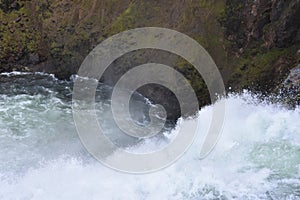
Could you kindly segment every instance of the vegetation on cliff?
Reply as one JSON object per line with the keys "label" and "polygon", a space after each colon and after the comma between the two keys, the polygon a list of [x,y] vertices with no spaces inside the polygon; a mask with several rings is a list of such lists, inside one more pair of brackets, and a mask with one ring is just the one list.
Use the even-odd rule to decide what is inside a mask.
{"label": "vegetation on cliff", "polygon": [[[25,71],[43,71],[56,74],[59,78],[67,78],[76,72],[84,58],[96,45],[113,34],[136,27],[153,26],[169,28],[185,33],[196,40],[205,47],[215,61],[223,76],[227,87],[231,87],[237,91],[244,88],[248,88],[265,92],[273,91],[277,86],[287,75],[290,69],[296,66],[299,60],[296,55],[299,48],[300,35],[299,22],[300,0],[292,1],[276,0],[272,1],[264,0],[257,1],[251,0],[240,1],[236,0],[169,0],[163,1],[151,0],[147,1],[137,0],[41,0],[0,0],[0,71],[20,70]],[[136,51],[117,60],[112,66],[105,79],[112,85],[128,68],[150,61],[155,61],[172,66],[182,73],[189,79],[197,94],[201,106],[209,103],[208,93],[205,85],[200,76],[191,65],[182,59],[164,52],[149,50]],[[157,91],[161,99],[162,97],[172,95],[161,88],[148,88],[141,91],[147,96],[148,91]]]}
{"label": "vegetation on cliff", "polygon": [[299,61],[297,57],[297,52],[300,47],[300,17],[298,13],[300,12],[300,1],[291,1],[287,2],[282,0],[267,1],[267,0],[254,1],[248,0],[244,2],[236,0],[227,1],[224,13],[220,19],[221,24],[225,27],[225,35],[227,39],[231,43],[229,51],[237,60],[235,67],[228,83],[236,89],[240,89],[245,88],[267,92],[273,91],[277,86],[286,76],[290,69],[296,66]]}

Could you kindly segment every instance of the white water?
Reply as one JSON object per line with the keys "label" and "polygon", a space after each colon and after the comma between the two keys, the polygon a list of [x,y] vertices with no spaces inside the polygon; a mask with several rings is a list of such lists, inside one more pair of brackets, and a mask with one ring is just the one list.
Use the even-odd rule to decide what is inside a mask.
{"label": "white water", "polygon": [[[213,152],[205,160],[199,160],[201,137],[209,125],[213,106],[206,107],[199,112],[200,129],[198,138],[186,154],[177,162],[171,166],[155,173],[144,175],[133,175],[120,173],[105,167],[90,157],[81,144],[75,130],[69,103],[64,101],[57,97],[57,93],[48,88],[49,93],[32,95],[26,94],[10,95],[0,94],[0,200],[59,200],[78,199],[82,200],[115,199],[210,199],[300,199],[300,109],[288,110],[279,105],[260,103],[249,94],[232,95],[226,99],[227,110],[223,133]],[[151,149],[168,142],[168,138],[160,141],[156,138],[130,148],[139,151]],[[180,123],[190,123],[187,119]],[[167,136],[172,139],[172,134]]]}

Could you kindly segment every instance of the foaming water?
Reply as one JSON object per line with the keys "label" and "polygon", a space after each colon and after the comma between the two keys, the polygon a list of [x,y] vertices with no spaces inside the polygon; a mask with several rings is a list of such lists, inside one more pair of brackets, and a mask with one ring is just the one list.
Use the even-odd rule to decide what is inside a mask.
{"label": "foaming water", "polygon": [[[21,84],[27,79],[32,79],[31,75],[22,76],[18,74],[4,81],[0,83],[1,90],[0,99],[0,199],[7,200],[97,199],[230,199],[300,199],[300,109],[286,110],[283,106],[259,101],[249,93],[238,95],[230,95],[225,99],[226,105],[226,118],[221,136],[215,148],[208,157],[202,160],[199,159],[200,149],[205,134],[209,127],[214,105],[203,108],[196,119],[181,119],[173,131],[166,130],[161,136],[141,141],[136,141],[131,138],[124,137],[120,138],[121,134],[110,120],[102,117],[109,113],[109,97],[110,89],[103,86],[99,88],[101,98],[97,106],[99,118],[104,121],[107,132],[116,143],[133,151],[139,152],[152,151],[167,145],[176,135],[176,128],[195,120],[199,123],[198,137],[184,156],[171,166],[154,173],[143,175],[134,175],[120,173],[105,167],[93,159],[82,146],[75,130],[70,102],[71,83],[61,82],[46,75],[35,75],[36,80],[31,83]],[[134,102],[142,108],[150,105],[145,101],[141,101],[138,96]],[[138,113],[141,123],[148,118],[142,113]]]}

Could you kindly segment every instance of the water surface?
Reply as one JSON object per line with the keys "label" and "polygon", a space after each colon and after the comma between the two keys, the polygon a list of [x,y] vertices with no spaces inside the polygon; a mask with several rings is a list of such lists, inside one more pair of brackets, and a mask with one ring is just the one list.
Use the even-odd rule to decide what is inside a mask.
{"label": "water surface", "polygon": [[[110,117],[110,100],[111,88],[104,85],[99,85],[96,99],[97,103],[96,107],[98,116],[105,126],[106,133],[116,145],[138,152],[152,151],[165,146],[176,136],[176,129],[183,123],[188,123],[192,120],[198,120],[199,126],[198,137],[186,154],[177,162],[171,166],[155,173],[140,175],[123,174],[105,167],[94,159],[83,147],[76,132],[72,116],[71,102],[72,88],[72,82],[60,81],[50,75],[42,74],[1,74],[0,80],[0,199],[9,200],[96,199],[206,199],[300,199],[300,109],[288,110],[282,106],[259,101],[249,93],[238,95],[230,95],[226,98],[227,112],[222,135],[214,151],[204,160],[199,159],[200,143],[209,126],[211,116],[214,105],[203,108],[196,119],[180,120],[174,129],[166,128],[160,136],[141,141],[122,134]],[[146,124],[149,119],[147,112],[151,104],[137,93],[133,99],[133,109],[135,120],[141,124]]]}

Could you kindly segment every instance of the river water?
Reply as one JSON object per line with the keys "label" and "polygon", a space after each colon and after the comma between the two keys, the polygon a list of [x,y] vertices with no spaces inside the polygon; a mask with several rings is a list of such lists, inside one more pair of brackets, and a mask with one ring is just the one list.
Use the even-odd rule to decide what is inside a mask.
{"label": "river water", "polygon": [[[128,136],[124,136],[109,117],[109,112],[111,88],[104,85],[99,85],[96,100],[97,115],[103,122],[107,135],[117,145],[137,152],[150,151],[167,145],[176,135],[176,128],[184,123],[188,123],[192,120],[197,120],[199,124],[198,137],[186,154],[173,165],[157,172],[144,175],[136,175],[120,173],[104,166],[93,158],[84,148],[76,131],[72,115],[72,81],[59,81],[49,74],[12,73],[0,74],[0,200],[64,200],[135,199],[139,200],[148,199],[246,199],[300,199],[300,108],[289,110],[280,105],[260,101],[248,92],[238,95],[229,95],[226,99],[226,118],[222,134],[215,148],[210,155],[203,160],[199,159],[201,136],[208,129],[212,112],[214,105],[208,106],[200,110],[197,119],[180,119],[173,129],[170,124],[159,136],[144,140],[136,140]],[[147,111],[152,105],[140,95],[136,94],[133,99],[132,108],[135,120],[142,124],[148,122]]]}

